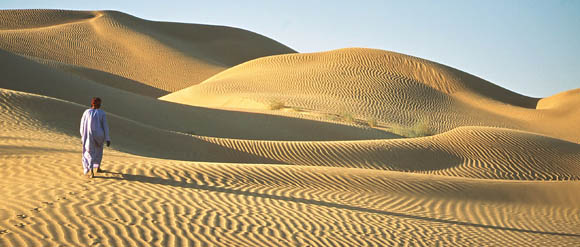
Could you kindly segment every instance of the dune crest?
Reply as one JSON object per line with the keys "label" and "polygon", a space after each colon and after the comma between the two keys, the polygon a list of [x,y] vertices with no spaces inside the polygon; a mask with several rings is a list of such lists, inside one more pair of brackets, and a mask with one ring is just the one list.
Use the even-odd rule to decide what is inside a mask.
{"label": "dune crest", "polygon": [[25,29],[40,28],[66,24],[79,22],[88,21],[101,15],[94,11],[78,11],[56,10],[43,10],[35,9],[33,10],[0,10],[0,16],[3,16],[0,20],[0,30],[12,30]]}
{"label": "dune crest", "polygon": [[[171,102],[208,107],[232,107],[253,109],[266,108],[272,102],[279,102],[289,108],[300,108],[305,110],[337,115],[350,115],[362,121],[374,120],[387,126],[411,126],[418,123],[427,122],[435,133],[439,133],[463,126],[490,126],[526,130],[572,141],[580,140],[580,131],[570,119],[579,119],[572,114],[548,110],[542,111],[535,110],[539,99],[523,96],[461,71],[429,61],[397,53],[373,49],[351,48],[317,53],[279,55],[256,59],[236,66],[211,77],[202,83],[159,98]],[[580,105],[575,101],[570,101],[571,105],[567,109],[578,109]]]}
{"label": "dune crest", "polygon": [[[150,126],[111,114],[110,118],[112,134],[120,140],[115,144],[118,150],[150,157],[195,161],[241,163],[283,164],[303,166],[324,166],[398,171],[475,178],[522,180],[580,180],[580,145],[574,143],[526,132],[504,129],[484,127],[464,127],[430,137],[403,139],[344,141],[328,141],[324,142],[308,141],[289,142],[282,141],[246,140],[227,138],[207,137],[169,131]],[[5,112],[6,116],[29,116],[25,122],[45,123],[43,128],[75,137],[78,118],[84,108],[80,105],[41,96],[0,89],[1,95],[0,100],[7,109],[17,109],[17,111]],[[49,108],[58,108],[60,113],[46,113]],[[154,144],[147,144],[150,139],[157,140]],[[465,138],[471,142],[465,143]]]}
{"label": "dune crest", "polygon": [[564,110],[578,110],[576,106],[580,104],[580,89],[575,89],[556,94],[542,99],[538,102],[537,109],[552,109],[556,108]]}
{"label": "dune crest", "polygon": [[[124,13],[113,11],[85,11],[41,10],[0,10],[0,48],[13,53],[41,59],[45,61],[73,65],[67,69],[88,77],[95,77],[94,73],[88,75],[87,70],[92,70],[120,77],[107,85],[120,84],[120,89],[131,80],[161,90],[161,93],[148,92],[148,96],[157,97],[196,84],[229,67],[259,57],[270,55],[296,52],[291,49],[271,39],[249,31],[227,27],[204,25],[147,21]],[[102,75],[97,77],[98,81],[109,81],[113,78]]]}

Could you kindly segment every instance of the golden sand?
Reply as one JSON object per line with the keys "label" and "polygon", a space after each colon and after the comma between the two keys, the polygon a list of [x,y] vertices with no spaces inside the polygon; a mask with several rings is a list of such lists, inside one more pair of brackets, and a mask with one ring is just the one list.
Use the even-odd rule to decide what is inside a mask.
{"label": "golden sand", "polygon": [[[453,68],[411,56],[374,49],[346,49],[302,55],[277,42],[257,34],[235,28],[147,21],[118,12],[90,11],[17,10],[0,12],[0,210],[0,246],[427,246],[578,246],[580,242],[580,127],[580,88],[541,99],[525,97]],[[104,150],[103,172],[91,180],[82,176],[79,120],[91,96],[101,96],[109,120],[113,144]]]}

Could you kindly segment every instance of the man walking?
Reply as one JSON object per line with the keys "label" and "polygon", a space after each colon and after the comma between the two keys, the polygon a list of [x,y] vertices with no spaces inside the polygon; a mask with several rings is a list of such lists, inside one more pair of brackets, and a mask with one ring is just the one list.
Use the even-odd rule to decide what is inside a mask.
{"label": "man walking", "polygon": [[100,165],[102,158],[104,145],[106,141],[107,146],[110,146],[110,141],[108,124],[106,118],[105,112],[99,108],[101,107],[101,99],[95,96],[91,101],[91,108],[86,110],[83,114],[80,125],[80,131],[82,142],[82,159],[84,174],[91,178],[94,176],[93,168],[97,168],[97,172],[101,172]]}

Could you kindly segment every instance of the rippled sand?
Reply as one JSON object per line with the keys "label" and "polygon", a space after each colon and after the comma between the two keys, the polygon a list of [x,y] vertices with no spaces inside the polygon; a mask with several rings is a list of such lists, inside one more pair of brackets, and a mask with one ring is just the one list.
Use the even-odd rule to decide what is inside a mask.
{"label": "rippled sand", "polygon": [[[0,246],[447,246],[578,246],[580,242],[580,127],[580,89],[575,89],[542,99],[523,96],[456,69],[411,56],[381,50],[354,48],[301,55],[274,40],[248,31],[226,27],[146,21],[120,12],[103,11],[1,10],[0,15],[0,237]],[[92,96],[100,96],[109,119],[113,144],[104,151],[103,172],[89,180],[82,175],[78,127],[81,115]]]}

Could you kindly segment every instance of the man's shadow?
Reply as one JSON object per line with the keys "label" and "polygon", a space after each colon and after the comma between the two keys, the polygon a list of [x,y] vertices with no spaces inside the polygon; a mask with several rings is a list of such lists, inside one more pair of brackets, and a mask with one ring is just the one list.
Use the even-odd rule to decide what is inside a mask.
{"label": "man's shadow", "polygon": [[348,205],[337,203],[316,200],[261,193],[223,187],[179,181],[154,177],[121,173],[105,170],[100,173],[108,174],[104,176],[95,176],[95,178],[102,179],[125,181],[131,181],[176,187],[188,189],[201,190],[213,192],[218,192],[253,197],[314,205],[338,209],[348,210],[382,215],[410,219],[463,226],[515,232],[547,235],[575,237],[580,237],[580,234],[571,233],[551,232],[544,231],[489,225],[442,219],[400,213]]}

